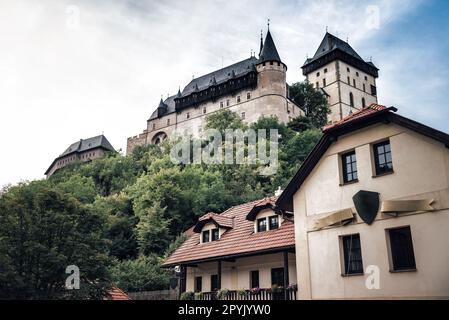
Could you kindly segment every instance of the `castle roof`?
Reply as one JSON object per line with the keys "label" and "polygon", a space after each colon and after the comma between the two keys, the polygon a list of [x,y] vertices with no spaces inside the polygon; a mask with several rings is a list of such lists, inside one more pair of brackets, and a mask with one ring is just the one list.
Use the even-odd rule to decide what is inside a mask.
{"label": "castle roof", "polygon": [[279,55],[275,45],[273,39],[269,30],[268,31],[265,40],[264,44],[263,44],[259,59],[259,63],[266,62],[270,61],[281,62],[281,59]]}
{"label": "castle roof", "polygon": [[100,135],[86,139],[81,139],[78,141],[73,143],[59,156],[55,159],[45,173],[46,175],[58,160],[62,158],[71,154],[87,152],[87,151],[100,148],[109,151],[116,151],[104,135]]}
{"label": "castle roof", "polygon": [[324,37],[316,52],[312,58],[307,59],[302,68],[303,68],[305,74],[317,69],[323,65],[329,63],[331,59],[340,59],[353,66],[361,69],[369,74],[377,77],[378,68],[371,62],[364,61],[356,51],[346,42],[333,35],[328,32],[327,31]]}

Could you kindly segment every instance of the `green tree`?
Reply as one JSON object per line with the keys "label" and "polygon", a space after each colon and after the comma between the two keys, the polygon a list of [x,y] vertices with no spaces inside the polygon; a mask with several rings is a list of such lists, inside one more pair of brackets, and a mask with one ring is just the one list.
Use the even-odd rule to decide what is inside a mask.
{"label": "green tree", "polygon": [[[102,238],[102,228],[104,221],[101,216],[93,212],[73,197],[54,189],[44,180],[12,187],[0,197],[0,298],[7,299],[67,299],[71,298],[82,299],[102,299],[108,287],[108,278],[106,267],[108,263],[107,248],[107,241]],[[80,290],[65,290],[65,280],[69,274],[65,274],[66,266],[75,265],[80,269]]]}
{"label": "green tree", "polygon": [[303,132],[310,129],[313,129],[314,127],[310,118],[304,116],[300,116],[293,119],[289,122],[287,126],[292,130],[298,132]]}
{"label": "green tree", "polygon": [[227,110],[221,110],[217,112],[211,114],[206,117],[206,129],[216,129],[223,133],[227,129],[240,129],[244,130],[248,127],[236,113],[226,109]]}
{"label": "green tree", "polygon": [[75,173],[67,178],[68,179],[54,185],[56,188],[63,192],[68,193],[72,195],[80,201],[84,203],[92,203],[97,195],[98,195],[98,191],[92,178],[90,177],[81,176],[79,173]]}
{"label": "green tree", "polygon": [[326,96],[320,91],[315,89],[307,80],[303,82],[295,83],[291,85],[289,89],[291,98],[305,113],[305,117],[309,118],[312,125],[316,128],[320,128],[324,126],[327,122],[327,116],[330,112],[330,111]]}

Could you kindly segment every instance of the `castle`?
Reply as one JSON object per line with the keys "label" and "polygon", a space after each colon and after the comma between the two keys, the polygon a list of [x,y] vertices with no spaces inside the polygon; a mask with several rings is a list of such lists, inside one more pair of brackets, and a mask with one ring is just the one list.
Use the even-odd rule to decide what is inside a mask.
{"label": "castle", "polygon": [[[200,136],[205,126],[206,116],[221,109],[227,109],[237,113],[246,123],[252,123],[264,116],[276,116],[280,122],[286,123],[305,113],[290,98],[286,79],[287,65],[282,62],[269,29],[264,40],[261,36],[260,52],[258,59],[254,56],[192,80],[182,91],[178,90],[177,94],[160,101],[158,106],[147,121],[147,128],[140,134],[127,139],[127,154],[131,153],[136,146],[152,144],[157,144],[166,138],[175,134],[182,135]],[[377,103],[376,81],[378,70],[373,63],[364,61],[348,43],[326,32],[325,36],[313,58],[307,59],[302,69],[306,79],[327,96],[330,108],[329,122],[338,121],[353,112],[373,103]]]}

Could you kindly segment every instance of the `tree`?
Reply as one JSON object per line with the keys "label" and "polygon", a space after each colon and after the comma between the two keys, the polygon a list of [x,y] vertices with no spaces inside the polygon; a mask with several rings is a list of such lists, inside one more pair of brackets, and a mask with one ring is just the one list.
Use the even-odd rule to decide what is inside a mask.
{"label": "tree", "polygon": [[[83,299],[102,299],[109,285],[106,267],[108,263],[107,248],[107,242],[102,236],[102,228],[104,221],[101,216],[91,211],[72,196],[60,192],[51,187],[47,181],[39,181],[28,184],[22,184],[11,188],[0,197],[0,298],[7,299],[66,299],[70,298]],[[80,290],[66,290],[65,285],[65,279],[69,276],[64,272],[69,265],[74,265],[78,267],[80,272]]]}
{"label": "tree", "polygon": [[320,128],[324,126],[327,122],[327,116],[330,112],[330,111],[326,96],[320,91],[315,89],[307,80],[303,82],[295,83],[289,87],[291,99],[305,112],[305,117],[309,118],[312,125],[316,128]]}
{"label": "tree", "polygon": [[288,124],[288,128],[289,128],[294,131],[299,132],[303,132],[307,130],[312,129],[314,128],[310,118],[308,118],[304,116],[300,116],[291,120]]}
{"label": "tree", "polygon": [[216,129],[221,132],[224,133],[226,129],[232,129],[234,130],[239,129],[243,130],[247,128],[246,124],[242,120],[236,113],[229,110],[221,110],[211,114],[206,117],[206,129]]}

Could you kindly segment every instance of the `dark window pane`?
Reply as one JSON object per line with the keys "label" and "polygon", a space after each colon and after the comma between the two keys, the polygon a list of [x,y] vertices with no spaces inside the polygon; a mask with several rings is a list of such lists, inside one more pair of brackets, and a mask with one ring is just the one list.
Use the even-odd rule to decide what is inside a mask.
{"label": "dark window pane", "polygon": [[412,240],[410,227],[404,227],[406,228],[395,229],[389,230],[390,243],[391,253],[393,265],[393,270],[397,271],[404,270],[411,270],[416,269],[416,265],[415,260]]}
{"label": "dark window pane", "polygon": [[213,229],[212,232],[212,241],[216,241],[219,240],[219,229],[217,228],[215,229]]}
{"label": "dark window pane", "polygon": [[199,277],[195,277],[195,292],[201,292],[202,290],[202,278],[200,275]]}
{"label": "dark window pane", "polygon": [[276,268],[271,270],[271,275],[272,285],[275,285],[279,287],[284,287],[284,269],[282,268]]}
{"label": "dark window pane", "polygon": [[215,275],[211,275],[211,289],[209,290],[214,291],[215,291],[219,289],[218,286],[218,275],[214,274]]}
{"label": "dark window pane", "polygon": [[210,234],[208,229],[207,231],[203,231],[202,236],[202,241],[205,242],[209,242],[210,238],[209,240]]}
{"label": "dark window pane", "polygon": [[250,288],[258,288],[259,286],[259,271],[257,270],[250,272]]}
{"label": "dark window pane", "polygon": [[279,221],[278,216],[273,216],[269,217],[269,226],[270,230],[277,229],[279,228]]}
{"label": "dark window pane", "polygon": [[267,225],[266,218],[261,218],[263,219],[258,219],[257,222],[257,231],[259,232],[263,232],[267,230]]}
{"label": "dark window pane", "polygon": [[343,165],[343,177],[344,183],[348,183],[357,180],[357,164],[355,151],[342,155],[342,163],[347,165]]}
{"label": "dark window pane", "polygon": [[356,235],[351,235],[342,237],[344,258],[344,274],[348,275],[355,274],[363,274],[363,265],[361,252],[360,237],[357,233]]}

